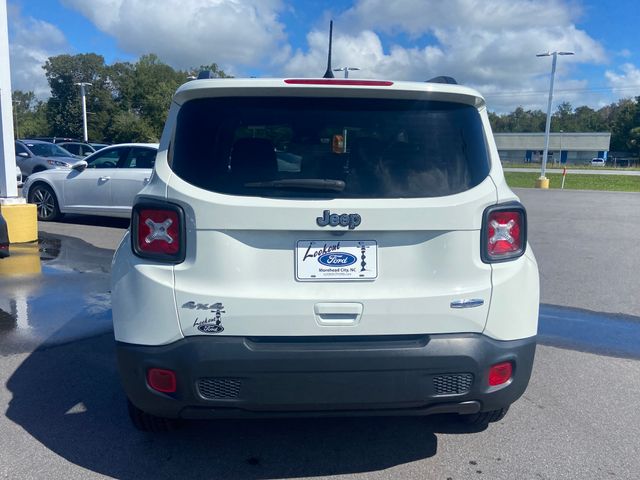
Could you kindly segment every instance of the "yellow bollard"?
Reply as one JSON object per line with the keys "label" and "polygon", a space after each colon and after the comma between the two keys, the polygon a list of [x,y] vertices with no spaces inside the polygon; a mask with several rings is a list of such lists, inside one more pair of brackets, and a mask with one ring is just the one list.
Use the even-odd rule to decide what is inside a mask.
{"label": "yellow bollard", "polygon": [[13,204],[5,203],[0,203],[0,212],[6,221],[10,244],[23,243],[36,241],[38,237],[38,230],[36,205],[27,203],[17,203]]}
{"label": "yellow bollard", "polygon": [[549,189],[549,179],[545,177],[541,177],[537,179],[535,184],[535,188],[545,189]]}

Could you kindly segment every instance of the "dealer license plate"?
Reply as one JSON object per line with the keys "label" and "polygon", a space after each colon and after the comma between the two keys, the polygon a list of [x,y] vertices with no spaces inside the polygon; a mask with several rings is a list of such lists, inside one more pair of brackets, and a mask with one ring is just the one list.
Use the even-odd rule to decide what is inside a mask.
{"label": "dealer license plate", "polygon": [[353,241],[331,240],[299,240],[296,245],[296,279],[303,281],[328,281],[351,280],[372,280],[377,278],[377,243],[371,240]]}

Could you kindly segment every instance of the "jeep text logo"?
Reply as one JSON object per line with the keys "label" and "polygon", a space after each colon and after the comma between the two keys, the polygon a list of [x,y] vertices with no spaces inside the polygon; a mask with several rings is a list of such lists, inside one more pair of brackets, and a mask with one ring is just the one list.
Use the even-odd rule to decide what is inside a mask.
{"label": "jeep text logo", "polygon": [[333,227],[340,226],[349,227],[349,229],[353,229],[361,224],[361,216],[358,214],[331,214],[329,210],[324,210],[322,217],[317,217],[316,221],[318,226],[323,227],[329,225]]}

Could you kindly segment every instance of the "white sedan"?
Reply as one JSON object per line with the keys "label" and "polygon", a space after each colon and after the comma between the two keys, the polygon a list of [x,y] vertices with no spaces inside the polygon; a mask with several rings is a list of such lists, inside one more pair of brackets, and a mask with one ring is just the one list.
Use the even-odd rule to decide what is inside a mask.
{"label": "white sedan", "polygon": [[71,169],[53,169],[30,175],[24,185],[22,193],[28,202],[36,204],[38,219],[42,221],[53,221],[65,213],[71,213],[121,217],[129,217],[135,196],[149,182],[159,144],[128,143],[111,146],[100,150],[73,165]]}

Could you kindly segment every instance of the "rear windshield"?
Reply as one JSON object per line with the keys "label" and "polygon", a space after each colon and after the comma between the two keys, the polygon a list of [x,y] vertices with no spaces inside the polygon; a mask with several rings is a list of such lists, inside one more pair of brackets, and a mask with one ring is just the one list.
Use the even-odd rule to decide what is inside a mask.
{"label": "rear windshield", "polygon": [[27,144],[28,147],[34,155],[44,157],[71,157],[72,155],[69,151],[57,145],[50,143],[35,143],[31,144]]}
{"label": "rear windshield", "polygon": [[460,104],[428,101],[336,98],[244,97],[193,99],[183,105],[179,113],[173,148],[172,168],[179,177],[198,187],[221,193],[247,196],[313,198],[407,198],[443,196],[465,191],[480,183],[488,175],[489,167],[486,144],[479,113],[474,107]]}

